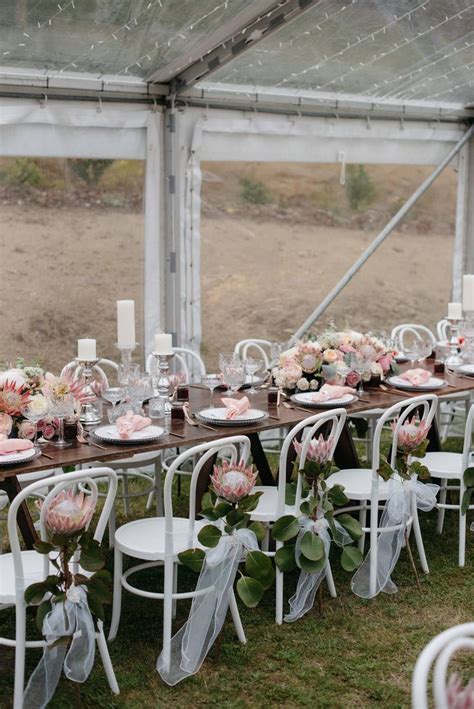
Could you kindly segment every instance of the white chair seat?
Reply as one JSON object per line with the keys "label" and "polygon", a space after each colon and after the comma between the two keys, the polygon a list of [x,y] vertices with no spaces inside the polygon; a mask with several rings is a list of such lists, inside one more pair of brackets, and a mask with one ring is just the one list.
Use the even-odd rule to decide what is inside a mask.
{"label": "white chair seat", "polygon": [[[350,469],[342,470],[332,474],[326,481],[328,486],[343,485],[345,493],[351,500],[363,500],[370,499],[371,495],[372,474],[372,470],[367,468]],[[389,492],[389,485],[380,478],[378,499],[387,499]]]}
{"label": "white chair seat", "polygon": [[149,465],[155,462],[161,455],[161,451],[149,451],[151,452],[138,453],[130,457],[118,459],[114,461],[107,461],[107,465],[113,469],[116,470],[124,469],[133,465],[135,468],[138,464],[145,465]]}
{"label": "white chair seat", "polygon": [[[165,553],[165,517],[156,517],[133,521],[122,526],[115,532],[115,546],[122,552],[130,556],[144,560],[155,561],[164,559]],[[173,518],[173,543],[176,561],[178,553],[192,547],[202,548],[197,539],[197,535],[202,527],[210,523],[206,520],[195,522],[195,537],[190,543],[188,538],[189,518]]]}
{"label": "white chair seat", "polygon": [[[252,490],[252,494],[259,492],[263,492],[263,495],[259,499],[258,505],[255,510],[251,512],[251,516],[252,520],[264,522],[271,522],[277,520],[278,498],[278,486],[255,486]],[[284,515],[297,515],[294,504],[293,506],[285,505]]]}
{"label": "white chair seat", "polygon": [[[15,575],[13,561],[13,555],[10,553],[0,555],[0,605],[7,605],[15,603]],[[26,586],[43,581],[45,577],[43,564],[44,560],[44,555],[40,554],[34,550],[22,551],[22,558],[25,582]],[[87,577],[92,574],[79,567],[79,572]],[[52,565],[50,567],[50,573],[55,575],[56,571]]]}
{"label": "white chair seat", "polygon": [[450,452],[431,452],[426,454],[423,458],[417,459],[418,460],[429,469],[431,476],[445,478],[455,478],[460,479],[463,473],[462,454]]}

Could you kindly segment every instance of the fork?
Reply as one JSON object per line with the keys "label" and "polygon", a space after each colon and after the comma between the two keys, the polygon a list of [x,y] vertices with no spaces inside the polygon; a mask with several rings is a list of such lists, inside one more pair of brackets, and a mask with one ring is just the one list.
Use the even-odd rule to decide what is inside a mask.
{"label": "fork", "polygon": [[76,439],[82,444],[84,444],[90,446],[94,446],[98,448],[103,450],[107,450],[107,448],[106,447],[94,442],[87,440],[83,435],[79,434],[77,434]]}

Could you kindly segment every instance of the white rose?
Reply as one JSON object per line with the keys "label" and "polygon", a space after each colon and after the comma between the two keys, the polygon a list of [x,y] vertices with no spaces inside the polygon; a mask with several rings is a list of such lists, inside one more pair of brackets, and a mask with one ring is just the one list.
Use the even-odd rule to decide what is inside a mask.
{"label": "white rose", "polygon": [[310,389],[316,391],[318,387],[318,380],[314,379],[310,381]]}
{"label": "white rose", "polygon": [[7,381],[13,383],[17,386],[22,386],[26,384],[27,380],[24,373],[22,369],[15,368],[0,373],[0,386],[4,386]]}
{"label": "white rose", "polygon": [[371,366],[371,374],[374,375],[382,376],[383,374],[383,370],[381,366],[378,362],[373,362]]}
{"label": "white rose", "polygon": [[306,391],[308,390],[310,385],[307,379],[303,377],[296,382],[296,384],[297,388],[301,391]]}
{"label": "white rose", "polygon": [[46,415],[48,408],[48,401],[43,395],[39,394],[30,398],[29,403],[29,407],[33,413],[37,414]]}

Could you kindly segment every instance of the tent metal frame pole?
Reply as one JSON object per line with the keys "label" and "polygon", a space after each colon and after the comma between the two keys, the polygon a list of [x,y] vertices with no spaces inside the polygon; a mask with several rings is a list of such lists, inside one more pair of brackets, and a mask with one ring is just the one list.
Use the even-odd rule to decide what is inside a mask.
{"label": "tent metal frame pole", "polygon": [[330,292],[305,321],[295,332],[294,337],[299,339],[313,325],[366,262],[370,257],[393,231],[415,203],[420,199],[445,168],[471,138],[474,133],[474,126],[471,126],[462,138],[450,151],[434,171],[420,186],[397,212],[378,235]]}

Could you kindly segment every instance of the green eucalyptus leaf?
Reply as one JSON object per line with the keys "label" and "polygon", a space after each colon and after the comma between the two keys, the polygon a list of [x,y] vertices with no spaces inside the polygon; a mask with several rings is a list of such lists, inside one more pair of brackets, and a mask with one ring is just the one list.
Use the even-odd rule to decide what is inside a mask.
{"label": "green eucalyptus leaf", "polygon": [[24,596],[25,602],[29,605],[34,605],[39,604],[42,600],[45,594],[50,591],[48,584],[45,582],[41,582],[37,583],[33,583],[25,589]]}
{"label": "green eucalyptus leaf", "polygon": [[247,575],[259,581],[262,585],[264,589],[268,589],[273,583],[275,576],[275,572],[271,560],[267,555],[260,551],[252,551],[247,554],[245,562],[245,570]]}
{"label": "green eucalyptus leaf", "polygon": [[311,561],[318,561],[324,557],[324,546],[319,536],[311,531],[306,531],[302,537],[301,542],[301,551],[306,558]]}
{"label": "green eucalyptus leaf", "polygon": [[91,542],[85,547],[81,545],[81,549],[79,563],[82,568],[87,571],[93,572],[101,570],[105,565],[104,553],[100,546],[97,542]]}
{"label": "green eucalyptus leaf", "polygon": [[43,554],[49,554],[50,552],[55,550],[55,547],[50,543],[45,541],[39,540],[34,544],[34,548],[38,553]]}
{"label": "green eucalyptus leaf", "polygon": [[469,509],[471,498],[474,492],[474,488],[470,488],[466,489],[463,495],[461,503],[461,514],[465,515]]}
{"label": "green eucalyptus leaf", "polygon": [[306,500],[302,502],[300,506],[300,510],[301,514],[305,516],[310,517],[311,513],[311,508],[310,504],[308,500]]}
{"label": "green eucalyptus leaf", "polygon": [[295,559],[295,545],[293,544],[283,546],[276,551],[274,559],[276,564],[280,571],[285,572],[289,572],[293,570],[297,567]]}
{"label": "green eucalyptus leaf", "polygon": [[233,527],[238,528],[249,519],[249,515],[237,508],[233,508],[226,516],[226,521],[229,525]]}
{"label": "green eucalyptus leaf", "polygon": [[222,533],[216,526],[212,525],[207,525],[202,528],[198,534],[198,539],[200,543],[204,546],[211,548],[216,547],[222,535]]}
{"label": "green eucalyptus leaf", "polygon": [[201,510],[205,509],[206,508],[212,508],[214,505],[214,501],[212,497],[210,492],[208,491],[202,496],[201,503]]}
{"label": "green eucalyptus leaf", "polygon": [[215,507],[207,507],[202,509],[201,510],[200,515],[209,521],[217,521],[220,517],[219,515],[214,508]]}
{"label": "green eucalyptus leaf", "polygon": [[411,474],[415,474],[421,480],[430,479],[430,473],[428,468],[419,461],[414,461],[409,465]]}
{"label": "green eucalyptus leaf", "polygon": [[388,481],[393,475],[394,471],[388,462],[387,459],[382,456],[380,458],[380,465],[377,471],[380,476],[381,476],[383,480]]}
{"label": "green eucalyptus leaf", "polygon": [[289,506],[293,506],[295,504],[296,498],[297,484],[293,482],[286,484],[285,489],[285,504]]}
{"label": "green eucalyptus leaf", "polygon": [[45,617],[52,609],[52,604],[49,599],[44,601],[38,606],[36,614],[36,624],[38,629],[42,633],[43,626],[43,622]]}
{"label": "green eucalyptus leaf", "polygon": [[335,506],[341,506],[347,504],[349,499],[345,494],[343,485],[335,485],[329,489],[328,494],[329,498]]}
{"label": "green eucalyptus leaf", "polygon": [[464,472],[463,477],[463,481],[466,487],[474,487],[474,467],[468,467]]}
{"label": "green eucalyptus leaf", "polygon": [[242,576],[238,581],[236,585],[236,589],[239,596],[243,602],[247,607],[256,607],[262,598],[265,590],[262,584],[257,580],[251,577],[246,576]]}
{"label": "green eucalyptus leaf", "polygon": [[91,586],[88,591],[88,600],[89,608],[92,614],[101,620],[105,620],[105,613],[103,604],[99,596]]}
{"label": "green eucalyptus leaf", "polygon": [[272,530],[272,537],[278,541],[287,541],[295,537],[299,532],[299,526],[298,519],[292,515],[286,515],[275,521]]}
{"label": "green eucalyptus leaf", "polygon": [[304,554],[300,554],[299,560],[299,564],[302,570],[308,573],[316,573],[320,571],[325,567],[326,559],[324,553],[321,559],[315,561],[307,558]]}
{"label": "green eucalyptus leaf", "polygon": [[178,554],[178,558],[181,563],[188,568],[195,572],[200,572],[203,562],[205,558],[205,553],[203,550],[196,548],[192,549],[189,549]]}
{"label": "green eucalyptus leaf", "polygon": [[105,583],[101,578],[99,578],[94,574],[90,579],[88,584],[89,588],[88,591],[89,593],[93,592],[103,603],[107,603],[110,601],[111,591],[110,585]]}
{"label": "green eucalyptus leaf", "polygon": [[348,572],[351,572],[358,568],[362,561],[363,557],[362,553],[360,552],[358,548],[350,546],[344,546],[342,551],[341,558],[341,565],[344,570]]}
{"label": "green eucalyptus leaf", "polygon": [[266,529],[262,523],[257,521],[253,521],[249,526],[248,529],[254,532],[256,536],[258,542],[262,542],[266,535]]}
{"label": "green eucalyptus leaf", "polygon": [[244,512],[249,512],[254,511],[257,507],[259,502],[259,498],[263,495],[263,490],[255,493],[244,498],[239,502],[238,509]]}
{"label": "green eucalyptus leaf", "polygon": [[360,523],[353,517],[349,514],[342,514],[338,515],[337,519],[347,532],[354,541],[358,540],[362,537],[363,533]]}

